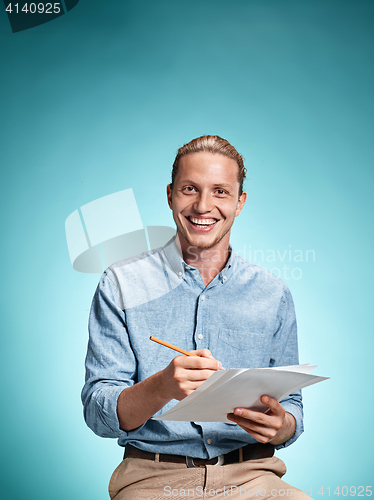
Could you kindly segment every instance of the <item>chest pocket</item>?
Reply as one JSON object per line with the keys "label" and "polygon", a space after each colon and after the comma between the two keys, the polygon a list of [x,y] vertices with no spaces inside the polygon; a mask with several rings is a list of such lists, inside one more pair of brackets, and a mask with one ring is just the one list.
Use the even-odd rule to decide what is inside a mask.
{"label": "chest pocket", "polygon": [[265,334],[242,330],[220,328],[218,333],[217,340],[213,354],[218,360],[220,360],[225,368],[240,368],[259,367],[263,362],[264,354],[267,350],[267,340]]}

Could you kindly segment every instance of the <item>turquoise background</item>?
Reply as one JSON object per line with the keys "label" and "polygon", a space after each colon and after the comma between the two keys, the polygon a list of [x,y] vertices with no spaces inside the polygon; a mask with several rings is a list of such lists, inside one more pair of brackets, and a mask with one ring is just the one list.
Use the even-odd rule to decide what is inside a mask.
{"label": "turquoise background", "polygon": [[[176,148],[193,138],[206,133],[225,137],[246,157],[248,202],[233,228],[232,245],[249,258],[249,250],[300,251],[305,261],[255,259],[263,267],[300,269],[286,280],[294,297],[299,325],[300,361],[320,365],[316,373],[332,379],[304,390],[306,431],[294,445],[278,454],[290,468],[284,479],[321,499],[320,488],[347,486],[372,486],[373,406],[372,390],[373,328],[372,290],[373,206],[373,1],[354,0],[142,1],[81,1],[70,13],[42,26],[13,35],[4,10],[0,13],[1,89],[2,277],[2,404],[1,419],[2,439],[1,490],[3,499],[107,499],[107,482],[123,454],[115,441],[96,437],[84,424],[79,393],[83,384],[88,310],[99,276],[82,274],[71,269],[63,225],[68,215],[84,204],[116,191],[133,188],[144,225],[173,225],[165,193]],[[313,250],[315,258],[305,262],[306,250]]]}

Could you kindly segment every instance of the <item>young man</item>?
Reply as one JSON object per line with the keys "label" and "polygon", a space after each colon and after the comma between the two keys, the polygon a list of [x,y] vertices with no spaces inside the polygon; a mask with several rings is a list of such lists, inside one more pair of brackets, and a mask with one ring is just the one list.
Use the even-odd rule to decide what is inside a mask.
{"label": "young man", "polygon": [[[298,363],[296,322],[292,298],[286,285],[273,275],[235,255],[229,243],[231,228],[247,199],[242,187],[245,174],[243,159],[231,144],[216,136],[202,136],[180,148],[173,166],[172,183],[167,186],[167,197],[177,228],[177,235],[162,248],[115,264],[105,271],[94,297],[90,318],[90,337],[86,362],[86,383],[81,394],[86,422],[94,432],[103,437],[117,437],[120,445],[125,447],[125,458],[113,474],[109,486],[110,497],[116,500],[195,496],[228,496],[238,499],[245,494],[271,498],[292,494],[296,498],[307,497],[280,479],[286,470],[284,463],[273,455],[274,449],[290,445],[302,432],[302,405],[300,392],[292,394],[280,403],[264,394],[261,401],[270,408],[265,414],[238,407],[228,417],[234,424],[156,421],[150,418],[170,408],[193,391],[223,365],[226,369],[289,365]],[[175,356],[175,352],[149,341],[150,334],[197,354],[197,356]]]}

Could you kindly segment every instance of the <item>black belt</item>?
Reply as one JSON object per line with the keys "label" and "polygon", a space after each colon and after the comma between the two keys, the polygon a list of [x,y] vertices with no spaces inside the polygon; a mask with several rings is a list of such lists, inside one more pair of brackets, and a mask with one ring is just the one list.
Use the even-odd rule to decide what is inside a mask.
{"label": "black belt", "polygon": [[[159,462],[186,463],[188,467],[202,467],[206,465],[216,465],[231,464],[249,460],[255,460],[263,458],[268,458],[274,456],[274,446],[268,443],[266,444],[257,443],[253,444],[249,444],[241,448],[232,451],[226,454],[210,459],[205,459],[195,458],[178,455],[167,454],[159,453]],[[156,460],[156,454],[151,452],[141,450],[129,444],[127,444],[125,449],[124,458],[137,458],[149,460]]]}

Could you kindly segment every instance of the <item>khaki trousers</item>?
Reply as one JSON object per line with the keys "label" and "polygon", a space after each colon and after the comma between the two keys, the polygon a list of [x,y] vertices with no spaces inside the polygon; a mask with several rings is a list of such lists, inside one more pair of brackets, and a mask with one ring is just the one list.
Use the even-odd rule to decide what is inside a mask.
{"label": "khaki trousers", "polygon": [[304,500],[311,499],[300,490],[293,487],[281,480],[286,471],[286,467],[283,461],[274,456],[274,457],[225,465],[209,465],[199,468],[188,468],[184,463],[167,463],[135,458],[125,458],[113,473],[109,485],[109,494],[112,500],[161,500],[187,498],[213,498],[217,500],[227,498],[238,500],[250,499],[254,500],[267,499],[289,499]]}

